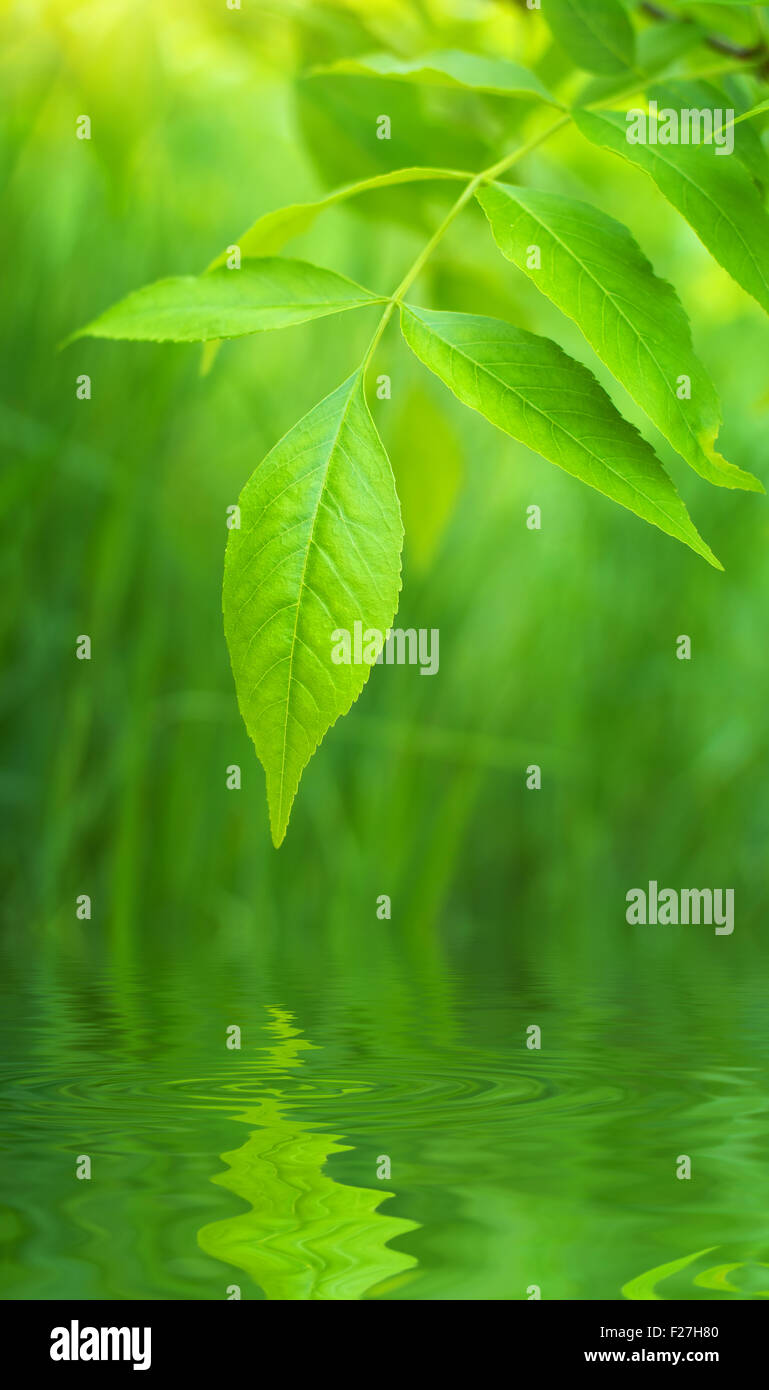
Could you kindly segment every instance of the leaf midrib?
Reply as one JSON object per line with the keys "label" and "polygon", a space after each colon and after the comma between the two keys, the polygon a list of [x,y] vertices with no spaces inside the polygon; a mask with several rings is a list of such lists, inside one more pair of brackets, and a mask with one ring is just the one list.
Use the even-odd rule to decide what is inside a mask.
{"label": "leaf midrib", "polygon": [[[309,308],[348,307],[386,302],[384,296],[371,296],[341,300],[286,300],[276,303],[237,303],[225,305],[208,301],[198,302],[185,308],[173,307],[161,307],[154,311],[158,319],[162,319],[185,312],[198,313],[268,312],[294,309],[305,310]],[[136,309],[136,313],[146,313],[145,309]]]}
{"label": "leaf midrib", "polygon": [[[512,393],[524,404],[530,408],[552,427],[561,432],[600,466],[629,487],[672,524],[681,527],[676,519],[669,516],[661,505],[642,491],[636,484],[621,474],[569,431],[566,427],[547,414],[534,403],[523,396],[519,389],[509,385],[491,371],[486,364],[475,361],[458,347],[435,334],[439,341],[444,342],[451,352],[455,352],[464,360],[487,375],[490,379]],[[432,332],[428,325],[414,315],[414,317]]]}
{"label": "leaf midrib", "polygon": [[306,586],[306,574],[309,557],[314,541],[314,534],[332,460],[355,393],[360,383],[359,373],[354,379],[344,407],[329,447],[322,480],[320,484],[310,526],[296,604],[294,629],[292,634],[287,683],[286,704],[282,743],[281,765],[279,785],[279,832],[283,829],[285,773],[288,722],[290,713],[294,654],[298,638],[298,626],[303,593]]}

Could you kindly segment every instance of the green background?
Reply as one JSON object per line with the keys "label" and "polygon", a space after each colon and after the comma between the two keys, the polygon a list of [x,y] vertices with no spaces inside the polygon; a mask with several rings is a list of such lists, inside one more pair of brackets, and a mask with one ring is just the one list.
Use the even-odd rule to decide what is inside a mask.
{"label": "green background", "polygon": [[[479,169],[529,133],[533,112],[521,102],[306,73],[312,65],[392,44],[405,53],[457,46],[516,55],[554,85],[570,75],[539,18],[507,5],[327,4],[53,3],[9,6],[2,20],[4,352],[2,400],[4,814],[2,1291],[7,1298],[224,1298],[235,1283],[245,1298],[524,1298],[533,1284],[548,1298],[750,1298],[769,1294],[766,988],[767,506],[764,498],[709,488],[684,467],[614,386],[614,399],[653,439],[725,574],[515,444],[446,394],[388,329],[376,365],[392,377],[392,399],[370,402],[402,492],[406,533],[400,625],[441,629],[440,673],[382,666],[307,767],[282,850],[270,844],[263,776],[239,717],[220,618],[226,510],[271,444],[357,365],[376,323],[376,308],[226,345],[204,376],[199,348],[60,341],[124,293],[166,274],[197,273],[261,213],[383,169],[419,163]],[[766,480],[767,322],[642,176],[566,131],[519,168],[524,180],[587,197],[627,223],[654,265],[676,285],[724,404],[723,453]],[[389,295],[457,191],[415,185],[382,191],[328,213],[289,249]],[[580,336],[494,248],[480,210],[464,211],[412,294],[422,304],[496,314],[554,337],[608,382]],[[665,886],[734,888],[736,931],[718,938],[710,927],[629,927],[624,894],[653,878]],[[373,139],[380,112],[393,119],[391,142]],[[675,1179],[677,1155],[692,1156],[692,1181]],[[91,635],[92,661],[75,660],[76,637]],[[75,399],[78,374],[92,376],[92,400]],[[74,918],[80,893],[92,895],[92,920]],[[525,768],[542,766],[542,790],[526,790]],[[92,140],[74,138],[79,114],[92,117]],[[692,661],[675,659],[680,633],[691,635]],[[227,790],[224,770],[241,765],[242,790]],[[528,1025],[542,1027],[542,1051],[526,1049]],[[526,529],[529,504],[542,507],[542,531]],[[74,1177],[81,1154],[92,1157],[91,1182]],[[242,1027],[241,1051],[224,1047],[231,1024]],[[391,896],[392,920],[376,918],[378,895]],[[379,1155],[391,1157],[392,1178],[377,1178]]]}

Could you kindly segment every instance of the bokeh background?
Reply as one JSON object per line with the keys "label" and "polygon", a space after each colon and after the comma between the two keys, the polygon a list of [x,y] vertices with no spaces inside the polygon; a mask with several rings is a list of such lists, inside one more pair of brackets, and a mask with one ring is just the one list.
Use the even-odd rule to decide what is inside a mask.
{"label": "bokeh background", "polygon": [[[220,617],[226,509],[273,442],[358,363],[376,322],[376,309],[226,344],[204,375],[200,348],[83,342],[59,351],[65,336],[129,290],[166,274],[198,273],[261,213],[385,169],[420,163],[477,170],[536,129],[542,114],[524,103],[311,72],[318,65],[385,46],[404,54],[451,47],[516,56],[566,92],[580,83],[539,17],[507,3],[244,0],[240,12],[212,0],[29,0],[4,6],[1,28],[4,343],[0,419],[3,519],[3,1046],[4,1296],[221,1299],[237,1283],[244,1298],[527,1298],[649,1297],[752,1298],[769,1292],[766,991],[767,501],[709,487],[684,467],[599,366],[581,337],[494,248],[480,212],[469,208],[441,245],[412,293],[418,303],[495,314],[553,337],[598,373],[623,411],[655,442],[724,574],[464,411],[387,330],[376,364],[392,378],[392,400],[371,402],[401,490],[406,532],[400,626],[440,628],[440,672],[428,680],[412,667],[381,667],[306,769],[283,848],[270,845],[263,775],[239,718]],[[721,451],[767,481],[767,321],[640,174],[564,132],[516,168],[521,179],[589,198],[628,224],[658,271],[676,284],[725,407]],[[290,250],[389,294],[457,192],[435,184],[383,190],[326,213]],[[734,887],[737,928],[728,939],[705,927],[629,928],[624,894],[652,878],[670,887]],[[708,6],[723,33],[760,20]],[[678,1154],[692,1155],[693,1181],[675,1180]],[[392,141],[373,138],[379,113],[392,116]],[[692,662],[675,660],[678,634],[692,636]],[[224,1048],[229,1024],[243,1027],[241,1052]],[[74,659],[80,633],[92,636],[92,661]],[[79,893],[92,895],[92,920],[75,919]],[[542,766],[542,790],[525,789],[528,764]],[[92,1156],[91,1182],[74,1177],[79,1154]],[[531,1023],[543,1027],[542,1052],[525,1048]],[[242,790],[227,790],[225,768],[241,764]],[[79,374],[92,376],[92,400],[75,399]],[[529,504],[542,507],[542,531],[525,527]],[[74,138],[81,113],[91,115],[92,140]],[[391,896],[392,920],[377,919],[376,898]],[[392,1179],[376,1178],[381,1154],[392,1158]]]}

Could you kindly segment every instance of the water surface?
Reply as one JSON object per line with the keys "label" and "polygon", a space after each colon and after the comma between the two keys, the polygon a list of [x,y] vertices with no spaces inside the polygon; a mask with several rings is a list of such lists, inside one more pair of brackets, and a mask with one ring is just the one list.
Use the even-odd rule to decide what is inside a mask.
{"label": "water surface", "polygon": [[[394,956],[376,971],[318,973],[285,963],[251,967],[212,948],[183,962],[98,967],[56,954],[44,963],[9,955],[4,967],[2,1293],[7,1298],[226,1299],[239,1288],[242,1299],[526,1299],[537,1286],[545,1299],[769,1297],[769,1225],[767,1047],[761,1031],[761,982],[738,986],[705,974],[673,1015],[668,989],[649,966],[643,1009],[621,980],[564,984],[544,975],[516,980],[489,970],[409,969]],[[692,1160],[691,1181],[675,1177],[680,1154]],[[91,1157],[91,1180],[74,1176],[81,1155]],[[541,1050],[527,1048],[527,1028],[541,1028]],[[240,1050],[225,1046],[232,1025],[241,1029]]]}

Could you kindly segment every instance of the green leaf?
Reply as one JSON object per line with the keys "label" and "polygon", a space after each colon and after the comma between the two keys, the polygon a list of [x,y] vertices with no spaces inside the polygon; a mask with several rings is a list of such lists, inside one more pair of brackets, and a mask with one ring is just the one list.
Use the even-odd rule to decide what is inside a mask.
{"label": "green leaf", "polygon": [[[342,187],[317,200],[290,205],[263,214],[236,240],[243,257],[264,257],[277,253],[291,240],[309,230],[321,212],[350,198],[383,187],[413,182],[454,180],[469,181],[473,174],[450,169],[411,167],[376,175]],[[212,270],[225,264],[228,252],[224,249],[208,268]]]}
{"label": "green leaf", "polygon": [[714,257],[735,280],[769,312],[769,221],[756,186],[739,162],[731,156],[718,156],[715,145],[658,145],[628,143],[626,134],[629,127],[623,112],[582,110],[574,113],[575,122],[582,133],[594,144],[618,154],[647,173],[670,203],[679,210]]}
{"label": "green leaf", "polygon": [[662,73],[699,44],[706,35],[706,30],[700,25],[688,20],[681,20],[666,24],[655,25],[637,35],[635,65],[610,76],[591,78],[580,93],[577,102],[580,107],[589,106],[612,99],[630,90],[641,90],[650,76]]}
{"label": "green leaf", "polygon": [[[553,193],[497,184],[479,190],[476,196],[487,214],[496,241],[505,256],[519,267],[565,313],[578,324],[591,346],[667,439],[696,471],[716,485],[762,491],[759,481],[723,459],[713,448],[722,422],[719,401],[711,381],[693,351],[688,320],[672,286],[657,277],[626,227],[589,204]],[[677,392],[680,375],[690,377],[691,399],[679,399]],[[531,266],[530,247],[539,247],[539,268]]]}
{"label": "green leaf", "polygon": [[365,402],[362,373],[358,372],[308,413],[279,442],[253,474],[240,496],[241,528],[230,530],[226,554],[223,601],[225,629],[241,712],[266,775],[273,842],[282,843],[301,773],[330,726],[353,705],[369,676],[369,664],[334,664],[331,656],[335,629],[353,632],[355,622],[386,635],[397,609],[403,529],[391,467]]}
{"label": "green leaf", "polygon": [[527,68],[505,57],[493,57],[455,50],[426,53],[413,60],[403,60],[386,53],[376,53],[352,59],[343,59],[318,69],[323,72],[372,77],[437,86],[457,87],[506,96],[535,96],[552,104],[558,105],[537,76]]}
{"label": "green leaf", "polygon": [[219,270],[199,276],[172,277],[143,287],[115,305],[74,336],[117,339],[185,342],[229,338],[282,327],[379,302],[381,298],[335,272],[298,260],[269,258],[243,262],[240,269]]}
{"label": "green leaf", "polygon": [[618,412],[589,370],[566,355],[556,343],[493,318],[428,310],[404,304],[401,321],[405,339],[417,356],[466,404],[526,446],[692,548],[718,569],[720,564],[695,529],[674,486],[648,444]]}
{"label": "green leaf", "polygon": [[542,11],[556,40],[578,66],[600,75],[611,75],[633,66],[635,45],[632,26],[620,0],[543,0]]}
{"label": "green leaf", "polygon": [[[649,90],[649,96],[658,103],[658,108],[698,110],[710,110],[718,113],[724,124],[725,129],[732,125],[737,127],[744,115],[750,115],[745,102],[740,100],[736,93],[730,94],[705,79],[685,78],[655,83]],[[751,125],[741,125],[734,133],[734,154],[759,184],[765,184],[769,178],[769,159],[757,131]],[[729,108],[735,111],[735,120],[726,120],[726,112]]]}

